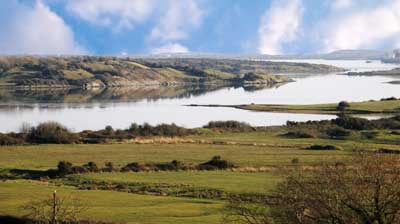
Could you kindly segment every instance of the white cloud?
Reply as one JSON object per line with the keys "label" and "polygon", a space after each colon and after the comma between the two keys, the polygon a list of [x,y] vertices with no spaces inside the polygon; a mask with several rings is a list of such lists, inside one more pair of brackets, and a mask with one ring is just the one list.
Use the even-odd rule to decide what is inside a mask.
{"label": "white cloud", "polygon": [[188,31],[200,25],[202,21],[203,12],[195,1],[191,0],[187,0],[183,1],[179,0],[170,0],[164,13],[160,19],[158,23],[151,32],[150,37],[151,40],[172,41],[186,39],[188,36]]}
{"label": "white cloud", "polygon": [[354,2],[354,0],[333,0],[332,3],[332,7],[335,9],[345,9],[350,7],[353,6]]}
{"label": "white cloud", "polygon": [[3,54],[77,54],[84,53],[83,48],[78,45],[74,38],[74,35],[72,31],[58,15],[50,10],[42,1],[37,0],[33,5],[29,6],[16,1],[9,1],[7,5],[0,8],[0,38],[0,52]]}
{"label": "white cloud", "polygon": [[300,0],[274,0],[269,8],[261,18],[260,24],[258,32],[259,36],[259,44],[258,49],[260,53],[267,54],[278,54],[282,53],[282,45],[296,40],[299,34],[300,24],[301,24],[303,8]]}
{"label": "white cloud", "polygon": [[164,45],[160,47],[152,49],[152,54],[156,54],[171,53],[185,53],[189,52],[188,48],[180,44],[176,43],[171,43]]}
{"label": "white cloud", "polygon": [[[197,0],[69,0],[66,6],[69,12],[81,19],[95,25],[110,27],[115,31],[120,31],[124,29],[133,29],[135,25],[145,23],[151,19],[155,21],[155,25],[149,34],[146,41],[150,45],[158,45],[163,44],[166,46],[175,46],[172,50],[187,50],[187,47],[179,48],[175,42],[189,38],[191,30],[198,27],[202,22],[204,12],[199,6]],[[158,49],[163,49],[163,47],[155,47],[154,52]],[[172,41],[176,44],[171,44]]]}
{"label": "white cloud", "polygon": [[394,47],[400,43],[400,0],[384,1],[377,7],[363,8],[363,1],[359,1],[357,7],[351,8],[345,12],[339,11],[333,8],[330,17],[318,27],[320,33],[324,51],[331,51],[343,49],[380,48],[387,46]]}
{"label": "white cloud", "polygon": [[132,29],[136,23],[139,23],[144,21],[150,16],[153,11],[155,6],[157,5],[155,1],[151,0],[71,0],[67,2],[67,9],[73,14],[86,21],[96,25],[107,26],[113,27],[113,29],[118,31],[125,28]]}

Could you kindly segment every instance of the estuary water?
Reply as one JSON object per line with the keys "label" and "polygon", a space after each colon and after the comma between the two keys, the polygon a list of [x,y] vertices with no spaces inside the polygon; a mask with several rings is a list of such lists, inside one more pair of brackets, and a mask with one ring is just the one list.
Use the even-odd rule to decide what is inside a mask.
{"label": "estuary water", "polygon": [[[186,88],[180,87],[145,87],[134,89],[117,89],[90,91],[48,91],[30,92],[10,91],[0,90],[0,132],[18,131],[24,122],[33,125],[46,121],[58,121],[74,131],[103,129],[107,124],[117,128],[127,128],[132,122],[141,123],[147,122],[154,125],[161,123],[174,123],[186,127],[200,127],[210,121],[219,120],[235,120],[247,122],[253,125],[280,125],[289,120],[294,121],[300,121],[330,119],[335,116],[258,112],[249,111],[230,108],[189,107],[183,105],[194,104],[247,104],[252,103],[275,104],[299,104],[336,103],[342,100],[353,101],[377,100],[391,96],[400,97],[400,85],[390,84],[388,82],[395,80],[395,77],[376,76],[349,76],[341,74],[316,74],[310,75],[299,74],[290,76],[296,81],[278,86],[272,86],[260,88],[210,87],[205,88],[195,87]],[[288,61],[335,65],[353,71],[363,71],[386,70],[393,68],[397,65],[385,64],[378,61],[367,62],[353,60],[349,61],[335,60],[285,60]]]}

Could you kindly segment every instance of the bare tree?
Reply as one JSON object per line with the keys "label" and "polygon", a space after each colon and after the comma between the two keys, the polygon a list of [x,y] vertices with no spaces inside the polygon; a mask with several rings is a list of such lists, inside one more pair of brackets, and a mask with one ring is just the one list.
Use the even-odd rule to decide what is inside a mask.
{"label": "bare tree", "polygon": [[286,180],[279,184],[268,200],[258,201],[245,201],[235,198],[230,199],[225,207],[224,223],[257,224],[266,224],[272,222],[278,224],[365,224],[383,224],[400,223],[400,157],[395,155],[387,155],[371,154],[357,156],[346,165],[342,164],[335,165],[324,164],[312,171],[296,171],[288,176]]}
{"label": "bare tree", "polygon": [[348,166],[338,165],[340,166],[324,165],[319,169],[310,173],[304,172],[300,172],[290,176],[287,180],[278,186],[273,198],[274,199],[271,208],[271,215],[277,223],[288,223],[311,224],[323,223],[340,224],[345,224],[349,223],[358,224],[379,224],[400,223],[400,180],[399,157],[383,155],[363,155],[356,158]]}
{"label": "bare tree", "polygon": [[79,223],[79,215],[88,209],[76,198],[64,198],[57,196],[56,191],[54,191],[52,198],[44,200],[31,202],[24,206],[24,208],[28,213],[28,217],[33,220],[38,224],[74,224]]}

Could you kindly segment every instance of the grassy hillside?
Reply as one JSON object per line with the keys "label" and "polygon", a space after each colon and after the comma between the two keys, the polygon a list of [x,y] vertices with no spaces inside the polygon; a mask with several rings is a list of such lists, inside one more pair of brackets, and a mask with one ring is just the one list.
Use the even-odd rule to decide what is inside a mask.
{"label": "grassy hillside", "polygon": [[27,56],[11,57],[0,57],[0,86],[16,87],[23,88],[43,88],[47,87],[60,88],[82,87],[89,88],[112,87],[146,85],[169,85],[217,82],[240,83],[243,75],[250,72],[260,74],[259,78],[266,83],[277,83],[290,81],[284,77],[277,77],[268,74],[298,72],[314,72],[323,73],[341,71],[341,69],[332,66],[307,64],[303,63],[269,62],[234,60],[196,59],[175,59],[167,60],[137,59],[110,57],[84,56],[62,57],[35,57]]}

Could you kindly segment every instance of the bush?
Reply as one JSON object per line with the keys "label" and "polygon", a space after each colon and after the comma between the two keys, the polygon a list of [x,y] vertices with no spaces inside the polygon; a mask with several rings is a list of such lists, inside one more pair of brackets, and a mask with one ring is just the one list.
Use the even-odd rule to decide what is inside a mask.
{"label": "bush", "polygon": [[305,149],[314,150],[340,150],[342,149],[338,147],[333,145],[312,145],[308,147]]}
{"label": "bush", "polygon": [[376,138],[379,134],[379,132],[375,131],[363,131],[365,132],[361,132],[361,135],[366,138],[368,139],[372,139]]}
{"label": "bush", "polygon": [[99,170],[99,169],[96,163],[94,162],[88,162],[88,163],[83,165],[83,169],[84,168],[89,172],[98,172]]}
{"label": "bush", "polygon": [[106,162],[105,164],[105,168],[103,170],[107,172],[113,172],[115,169],[113,162]]}
{"label": "bush", "polygon": [[28,141],[32,143],[48,143],[63,144],[67,144],[76,143],[78,140],[78,135],[71,133],[67,128],[60,124],[56,122],[44,122],[46,123],[42,123],[35,127],[33,127],[28,135]]}
{"label": "bush", "polygon": [[330,138],[337,139],[342,139],[346,137],[350,136],[351,132],[343,128],[338,127],[336,128],[332,128],[327,130],[326,133]]}
{"label": "bush", "polygon": [[151,125],[147,123],[142,124],[144,125],[139,125],[135,123],[134,123],[129,127],[128,132],[137,136],[169,136],[167,137],[182,136],[187,135],[192,133],[193,132],[189,129],[185,129],[187,128],[180,127],[173,123],[171,124],[162,124],[154,126]]}
{"label": "bush", "polygon": [[57,172],[60,177],[63,177],[69,174],[73,173],[72,167],[72,163],[65,161],[60,161],[58,164],[57,169],[58,167]]}
{"label": "bush", "polygon": [[284,137],[293,138],[315,138],[316,136],[312,135],[314,134],[308,133],[305,131],[300,130],[298,131],[290,131],[283,135]]}
{"label": "bush", "polygon": [[227,161],[220,158],[222,157],[218,156],[214,156],[211,160],[205,163],[200,164],[198,167],[201,170],[219,170],[231,168],[233,167],[233,165]]}
{"label": "bush", "polygon": [[12,145],[23,144],[24,140],[23,138],[18,138],[11,135],[13,134],[4,134],[0,133],[0,145],[4,146],[8,145]]}
{"label": "bush", "polygon": [[395,97],[391,97],[387,98],[382,98],[381,101],[388,101],[399,100]]}
{"label": "bush", "polygon": [[346,101],[342,101],[340,102],[339,102],[336,109],[339,111],[343,111],[348,107],[350,107],[350,104]]}
{"label": "bush", "polygon": [[145,170],[144,165],[140,164],[136,162],[132,162],[134,163],[130,163],[125,166],[121,168],[121,172],[127,172],[131,171],[136,172],[144,171]]}
{"label": "bush", "polygon": [[400,150],[386,149],[383,148],[379,149],[375,151],[376,153],[389,154],[400,154]]}
{"label": "bush", "polygon": [[291,161],[292,164],[299,164],[299,162],[300,162],[298,158],[293,158]]}
{"label": "bush", "polygon": [[243,131],[251,131],[255,130],[250,124],[243,122],[235,121],[229,120],[231,121],[212,121],[207,124],[208,125],[203,126],[203,128],[218,129],[232,130]]}

